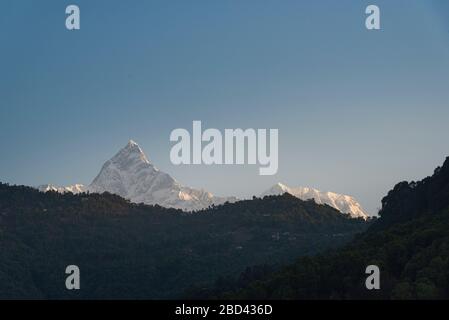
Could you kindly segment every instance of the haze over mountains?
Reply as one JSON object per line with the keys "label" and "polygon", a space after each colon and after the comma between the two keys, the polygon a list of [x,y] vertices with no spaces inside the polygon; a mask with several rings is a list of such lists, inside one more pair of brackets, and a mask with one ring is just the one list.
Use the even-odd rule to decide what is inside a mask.
{"label": "haze over mountains", "polygon": [[[201,210],[213,205],[218,205],[228,202],[234,202],[239,200],[235,197],[218,197],[205,190],[200,190],[184,186],[168,174],[161,171],[152,164],[137,143],[130,140],[126,146],[104,164],[100,172],[89,186],[78,184],[64,187],[56,186],[50,184],[39,186],[38,189],[43,192],[49,191],[79,193],[83,192],[98,193],[108,192],[118,195],[135,203],[143,203],[151,205],[157,204],[164,207],[181,209],[187,211]],[[288,193],[302,200],[314,199],[316,203],[328,205],[353,217],[360,217],[366,219],[368,215],[353,197],[330,192],[322,192],[316,189],[303,187],[291,188],[279,183],[263,193],[261,196],[272,195],[278,195]]]}

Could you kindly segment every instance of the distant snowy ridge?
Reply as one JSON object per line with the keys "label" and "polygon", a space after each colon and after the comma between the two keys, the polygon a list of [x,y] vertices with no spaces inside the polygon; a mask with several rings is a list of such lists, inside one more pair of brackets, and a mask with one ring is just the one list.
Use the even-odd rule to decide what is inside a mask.
{"label": "distant snowy ridge", "polygon": [[80,184],[76,184],[69,186],[57,186],[52,184],[48,184],[46,185],[41,185],[37,187],[38,190],[42,192],[47,192],[52,191],[60,193],[71,193],[76,194],[84,192],[86,192],[86,188],[84,185]]}
{"label": "distant snowy ridge", "polygon": [[313,199],[318,204],[326,204],[340,211],[340,212],[349,214],[352,218],[359,218],[368,219],[368,214],[363,209],[361,205],[351,196],[339,194],[332,192],[323,192],[314,188],[300,187],[292,188],[280,183],[278,183],[260,195],[263,196],[269,195],[280,195],[286,193],[288,193],[302,200],[308,200]]}

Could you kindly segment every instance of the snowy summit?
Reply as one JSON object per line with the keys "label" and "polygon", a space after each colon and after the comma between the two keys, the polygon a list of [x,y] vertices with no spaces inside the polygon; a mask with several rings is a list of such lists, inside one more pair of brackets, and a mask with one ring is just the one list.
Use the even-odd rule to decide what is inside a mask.
{"label": "snowy summit", "polygon": [[187,211],[198,210],[214,205],[222,204],[227,201],[235,201],[235,198],[217,197],[207,191],[194,189],[189,187],[183,186],[168,174],[157,169],[148,159],[137,143],[131,139],[126,146],[122,149],[112,158],[104,164],[100,172],[91,184],[87,189],[90,192],[94,193],[110,192],[121,196],[135,203],[156,204],[166,207],[182,209]]}

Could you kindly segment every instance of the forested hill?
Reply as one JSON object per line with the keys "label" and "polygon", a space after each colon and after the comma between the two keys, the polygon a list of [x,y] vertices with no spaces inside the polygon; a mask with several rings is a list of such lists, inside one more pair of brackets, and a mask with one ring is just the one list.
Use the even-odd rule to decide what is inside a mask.
{"label": "forested hill", "polygon": [[[248,283],[240,288],[215,288],[210,297],[278,299],[429,299],[449,299],[449,157],[442,166],[436,169],[433,175],[418,182],[402,182],[396,185],[382,201],[381,217],[374,222],[366,232],[341,249],[334,253],[299,259],[296,263],[284,268],[278,272]],[[380,267],[381,290],[367,290],[365,286],[365,268],[369,265],[376,265]]]}
{"label": "forested hill", "polygon": [[449,156],[442,166],[435,169],[434,174],[420,181],[404,182],[398,183],[382,200],[382,208],[379,214],[382,218],[376,228],[383,227],[387,227],[395,223],[401,222],[405,222],[417,217],[438,213],[449,207]]}
{"label": "forested hill", "polygon": [[[318,205],[311,201],[302,201],[290,195],[266,197],[224,205],[193,213],[159,207],[133,204],[122,198],[111,194],[60,194],[52,192],[42,193],[28,187],[0,184],[0,298],[139,298],[156,299],[180,297],[189,288],[196,286],[208,286],[220,277],[237,276],[249,266],[258,265],[274,266],[292,262],[297,256],[314,254],[347,243],[355,234],[366,230],[367,222],[350,218],[328,206]],[[70,291],[65,288],[65,267],[72,264],[77,265],[81,272],[81,290]]]}

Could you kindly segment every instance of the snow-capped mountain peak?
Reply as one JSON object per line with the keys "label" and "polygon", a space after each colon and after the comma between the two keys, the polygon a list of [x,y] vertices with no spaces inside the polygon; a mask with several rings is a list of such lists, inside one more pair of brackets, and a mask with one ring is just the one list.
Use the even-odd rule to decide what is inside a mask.
{"label": "snow-capped mountain peak", "polygon": [[101,193],[106,191],[112,193],[117,194],[135,203],[156,204],[167,207],[177,208],[189,211],[202,209],[208,207],[213,204],[217,205],[229,201],[234,201],[236,198],[225,198],[217,197],[208,192],[187,187],[182,185],[169,175],[157,169],[148,159],[143,151],[137,143],[131,139],[126,146],[122,149],[112,158],[105,163],[100,172],[88,188],[89,192]]}
{"label": "snow-capped mountain peak", "polygon": [[118,164],[123,166],[135,164],[141,162],[146,164],[150,164],[150,162],[145,154],[138,144],[134,140],[129,140],[126,146],[119,151],[110,161],[113,161]]}
{"label": "snow-capped mountain peak", "polygon": [[351,196],[330,192],[323,192],[314,188],[304,187],[294,187],[296,188],[289,187],[281,183],[277,183],[260,196],[273,195],[278,195],[288,193],[300,199],[305,200],[313,199],[318,204],[326,204],[340,211],[341,212],[349,214],[351,217],[367,219],[368,215],[357,201]]}

